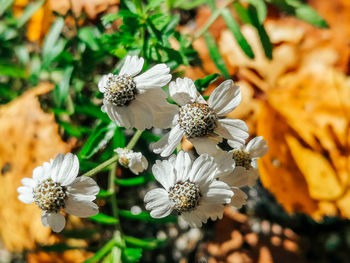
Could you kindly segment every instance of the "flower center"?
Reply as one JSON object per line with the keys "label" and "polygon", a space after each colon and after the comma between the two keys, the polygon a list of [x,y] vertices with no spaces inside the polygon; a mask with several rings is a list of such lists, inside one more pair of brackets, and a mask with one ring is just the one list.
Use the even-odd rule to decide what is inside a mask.
{"label": "flower center", "polygon": [[213,133],[216,126],[216,122],[218,119],[218,117],[214,110],[207,105],[208,104],[193,102],[195,103],[189,103],[185,105],[180,108],[179,117],[178,121],[181,128],[185,133],[187,137],[191,138],[192,137],[199,137],[211,134]]}
{"label": "flower center", "polygon": [[62,208],[63,208],[65,204],[65,200],[67,197],[66,191],[66,187],[60,185],[60,183],[54,182],[53,183],[52,179],[48,179],[37,186],[37,187],[34,191],[34,198],[35,202],[39,208],[46,212],[57,212]]}
{"label": "flower center", "polygon": [[251,159],[248,152],[246,152],[242,150],[234,150],[233,153],[233,158],[235,161],[236,166],[240,166],[243,167],[248,170],[251,168],[252,168],[251,163],[252,160]]}
{"label": "flower center", "polygon": [[179,181],[181,182],[177,182],[174,186],[170,188],[169,193],[169,197],[171,201],[175,204],[175,210],[180,214],[184,212],[189,212],[195,210],[195,209],[199,204],[199,200],[201,196],[200,190],[198,185],[192,182],[187,181],[183,182]]}
{"label": "flower center", "polygon": [[131,101],[135,99],[137,93],[136,84],[132,77],[125,75],[120,75],[122,76],[117,75],[109,74],[108,79],[106,83],[106,92],[104,93],[104,97],[109,101],[117,106],[124,106],[128,105]]}

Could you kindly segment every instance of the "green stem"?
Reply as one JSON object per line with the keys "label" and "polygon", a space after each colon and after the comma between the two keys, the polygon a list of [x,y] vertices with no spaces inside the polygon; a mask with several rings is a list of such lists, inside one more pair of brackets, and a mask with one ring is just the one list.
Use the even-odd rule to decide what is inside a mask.
{"label": "green stem", "polygon": [[130,149],[129,150],[133,149],[136,144],[141,136],[142,135],[142,131],[138,130],[137,130],[130,141],[129,142],[127,146],[126,145],[126,149]]}
{"label": "green stem", "polygon": [[114,156],[99,165],[91,170],[83,174],[82,176],[86,176],[90,177],[94,175],[110,165],[118,161],[118,155],[114,155]]}
{"label": "green stem", "polygon": [[216,20],[219,16],[221,14],[221,10],[220,9],[216,9],[212,14],[211,16],[202,28],[194,35],[193,40],[192,42],[197,39],[201,37],[210,27]]}

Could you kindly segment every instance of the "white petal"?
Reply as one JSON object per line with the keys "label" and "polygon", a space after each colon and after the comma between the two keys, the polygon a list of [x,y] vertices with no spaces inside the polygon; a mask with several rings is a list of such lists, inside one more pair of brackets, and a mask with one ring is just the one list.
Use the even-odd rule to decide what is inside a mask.
{"label": "white petal", "polygon": [[48,215],[46,212],[42,212],[41,217],[41,219],[43,226],[48,227],[49,227],[48,220],[47,221]]}
{"label": "white petal", "polygon": [[195,182],[199,185],[204,184],[208,181],[212,180],[214,175],[208,173],[208,169],[214,165],[213,160],[214,159],[206,154],[202,154],[195,160],[192,166],[192,168],[189,174],[189,178],[191,182]]}
{"label": "white petal", "polygon": [[119,73],[119,75],[127,75],[132,77],[138,74],[142,69],[144,63],[144,59],[136,56],[132,56],[128,55],[127,57],[126,55],[125,61]]}
{"label": "white petal", "polygon": [[200,205],[197,210],[203,211],[206,215],[207,217],[212,219],[213,220],[221,219],[223,216],[224,208],[225,206],[221,204],[209,203],[204,203]]}
{"label": "white petal", "polygon": [[21,183],[25,186],[27,186],[33,188],[37,185],[36,184],[34,180],[30,178],[23,178],[21,181]]}
{"label": "white petal", "polygon": [[145,206],[146,209],[151,211],[150,215],[155,218],[161,218],[167,216],[172,212],[173,208],[173,206],[168,197],[168,193],[163,189],[159,188],[157,188],[150,191],[146,194],[144,198]]}
{"label": "white petal", "polygon": [[267,153],[268,149],[268,146],[266,141],[264,141],[262,136],[258,136],[260,137],[256,137],[249,141],[247,145],[245,150],[248,152],[251,158],[259,158],[263,156]]}
{"label": "white petal", "polygon": [[162,157],[166,157],[172,154],[177,146],[181,141],[184,134],[178,123],[174,128],[172,128],[170,132],[164,136],[158,141],[152,144],[151,143],[151,148],[155,153],[159,154],[159,152]]}
{"label": "white petal", "polygon": [[116,122],[117,125],[120,126],[127,128],[133,128],[133,116],[127,106],[123,106],[119,107],[114,105],[107,100],[103,100],[104,105],[103,110],[107,113],[109,117],[112,121]]}
{"label": "white petal", "polygon": [[224,174],[231,173],[235,168],[235,162],[233,158],[232,157],[232,153],[224,151],[222,151],[219,155],[215,156],[214,161],[216,168],[216,172],[215,176],[218,177]]}
{"label": "white petal", "polygon": [[185,77],[184,79],[178,78],[177,77],[176,82],[174,81],[169,84],[169,92],[171,97],[175,102],[181,106],[182,106],[188,103],[197,101],[198,97],[196,88],[193,81],[190,79]]}
{"label": "white petal", "polygon": [[184,181],[188,178],[189,174],[189,172],[191,169],[192,165],[192,161],[189,154],[187,152],[181,151],[177,154],[174,166],[176,170],[176,181]]}
{"label": "white petal", "polygon": [[232,188],[232,189],[234,193],[234,196],[233,196],[230,204],[238,209],[239,209],[244,205],[246,204],[246,201],[248,197],[246,193],[243,192],[243,191],[236,187]]}
{"label": "white petal", "polygon": [[172,163],[166,160],[162,161],[157,160],[155,164],[153,165],[152,170],[154,176],[157,181],[167,190],[176,183],[175,181],[176,179],[173,166]]}
{"label": "white petal", "polygon": [[139,130],[144,131],[142,130],[148,129],[152,127],[154,122],[152,110],[150,109],[144,100],[142,94],[135,97],[137,98],[131,102],[128,106],[130,113],[129,115],[133,116],[132,122],[131,120],[130,122],[132,127],[134,127]]}
{"label": "white petal", "polygon": [[38,184],[42,181],[42,179],[44,176],[43,168],[42,166],[38,166],[40,167],[37,167],[33,170],[32,175],[33,179],[37,185]]}
{"label": "white petal", "polygon": [[203,196],[203,200],[210,203],[217,203],[219,204],[230,203],[233,193],[231,189],[226,183],[217,180],[213,180],[206,188],[206,189],[201,190],[201,192]]}
{"label": "white petal", "polygon": [[90,201],[94,200],[100,189],[99,188],[96,182],[92,178],[84,176],[81,176],[76,178],[74,182],[70,185],[69,185],[67,189],[70,194],[77,195],[84,195],[90,196]]}
{"label": "white petal", "polygon": [[212,156],[214,156],[218,154],[219,148],[218,150],[217,145],[222,139],[222,138],[218,136],[205,136],[201,137],[189,138],[189,140],[194,146],[198,154],[204,154],[206,153]]}
{"label": "white petal", "polygon": [[44,214],[43,212],[42,217],[42,222],[44,226],[50,226],[53,232],[61,232],[65,226],[66,222],[65,218],[62,214],[58,213],[48,213]]}
{"label": "white petal", "polygon": [[165,64],[157,64],[142,74],[134,78],[137,88],[142,90],[150,88],[156,88],[156,87],[160,88],[168,84],[171,79],[171,75],[169,74],[170,70],[170,68]]}
{"label": "white petal", "polygon": [[33,192],[33,188],[31,187],[25,186],[21,186],[17,188],[17,192],[20,194],[31,194]]}
{"label": "white petal", "polygon": [[215,130],[215,132],[223,137],[223,138],[236,141],[240,143],[244,143],[245,141],[249,136],[248,132],[248,128],[244,121],[236,119],[230,119],[224,118],[226,119],[221,119],[216,123],[218,124]]}
{"label": "white petal", "polygon": [[99,213],[98,207],[96,204],[89,200],[82,200],[82,196],[81,195],[79,199],[75,196],[70,196],[66,201],[64,210],[68,213],[83,218],[93,216]]}
{"label": "white petal", "polygon": [[179,111],[178,106],[168,103],[166,99],[168,95],[160,88],[156,88],[152,89],[147,89],[144,93],[137,95],[136,99],[147,105],[149,109],[149,113],[152,113],[153,117],[153,126],[157,128],[168,128],[172,126],[172,121],[174,117]]}
{"label": "white petal", "polygon": [[19,200],[24,203],[29,204],[34,202],[33,195],[32,193],[22,193],[24,194],[20,194],[18,197]]}
{"label": "white petal", "polygon": [[100,79],[98,83],[98,88],[100,92],[104,93],[106,90],[107,81],[109,76],[109,75],[113,75],[114,74],[109,74],[107,75],[103,75]]}
{"label": "white petal", "polygon": [[66,153],[68,154],[65,154],[63,159],[63,161],[61,155],[59,158],[57,162],[56,161],[57,157],[55,158],[53,167],[54,166],[56,170],[56,172],[52,175],[52,179],[56,182],[60,183],[62,186],[66,186],[72,183],[76,178],[78,174],[79,170],[79,161],[76,155],[75,155],[71,153]]}
{"label": "white petal", "polygon": [[181,216],[191,227],[201,227],[203,223],[206,223],[208,218],[202,211],[198,211],[198,208],[197,210],[190,212],[182,213]]}
{"label": "white petal", "polygon": [[235,85],[234,84],[232,80],[227,80],[223,82],[222,82],[210,95],[208,103],[211,108],[213,108],[216,113],[220,116],[224,116],[231,112],[238,106],[241,101],[241,93],[239,87]]}
{"label": "white petal", "polygon": [[243,141],[243,144],[240,140],[239,142],[237,141],[227,140],[227,143],[234,149],[244,149],[245,144]]}
{"label": "white petal", "polygon": [[223,181],[232,187],[237,187],[252,186],[255,184],[258,177],[258,173],[256,169],[252,168],[248,170],[247,171],[244,167],[238,166],[236,166],[236,167],[232,173],[223,176],[219,178],[222,182]]}
{"label": "white petal", "polygon": [[129,164],[129,168],[134,174],[138,175],[138,174],[146,169],[147,169],[148,165],[147,159],[140,153],[138,152],[139,153],[134,153],[132,158],[130,158]]}

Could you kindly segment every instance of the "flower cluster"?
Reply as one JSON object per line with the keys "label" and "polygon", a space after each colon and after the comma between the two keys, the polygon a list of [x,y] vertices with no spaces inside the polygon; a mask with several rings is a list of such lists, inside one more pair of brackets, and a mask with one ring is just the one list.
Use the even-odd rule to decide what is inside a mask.
{"label": "flower cluster", "polygon": [[[98,84],[99,91],[104,94],[102,110],[119,126],[127,128],[135,128],[141,131],[154,127],[165,129],[171,128],[169,132],[158,141],[150,145],[153,151],[169,159],[156,162],[151,169],[155,178],[163,187],[150,190],[144,197],[145,207],[153,218],[161,218],[176,213],[192,226],[199,227],[209,219],[215,220],[222,217],[225,205],[232,205],[239,208],[246,203],[247,195],[239,188],[254,185],[258,175],[256,159],[266,154],[268,147],[262,137],[257,137],[246,143],[249,134],[245,121],[227,118],[226,115],[235,109],[241,101],[241,90],[230,80],[223,81],[212,93],[207,102],[198,92],[193,81],[188,78],[178,78],[169,84],[170,97],[177,105],[167,103],[167,95],[162,89],[172,78],[169,67],[164,64],[158,64],[141,74],[145,59],[134,56],[127,56],[119,74],[109,74],[102,76]],[[100,189],[94,180],[85,176],[77,177],[79,169],[78,159],[74,154],[58,154],[55,159],[33,170],[33,179],[27,178],[22,179],[23,186],[18,188],[19,200],[25,203],[35,203],[42,211],[42,223],[57,232],[61,231],[65,224],[65,219],[60,210],[81,217],[89,217],[98,213],[98,207],[93,201]],[[120,165],[130,169],[134,174],[138,174],[148,168],[148,162],[142,154],[129,149],[117,148],[116,152]],[[198,157],[179,150],[177,155],[172,155],[185,136],[194,146]],[[233,150],[225,151],[217,146],[222,142],[227,143]]]}

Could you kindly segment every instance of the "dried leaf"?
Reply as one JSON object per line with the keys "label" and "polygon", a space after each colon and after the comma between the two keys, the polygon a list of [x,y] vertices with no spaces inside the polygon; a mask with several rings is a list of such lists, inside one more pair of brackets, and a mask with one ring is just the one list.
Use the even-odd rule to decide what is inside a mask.
{"label": "dried leaf", "polygon": [[54,88],[49,84],[43,84],[28,91],[8,104],[0,107],[0,136],[2,140],[0,147],[0,167],[1,171],[0,184],[0,230],[1,238],[6,248],[10,250],[34,249],[36,243],[41,243],[46,244],[54,241],[50,236],[51,229],[43,227],[40,219],[41,211],[35,204],[29,205],[21,203],[17,198],[18,194],[16,188],[21,185],[20,180],[24,177],[32,177],[32,171],[35,167],[52,158],[57,154],[62,152],[66,152],[70,150],[69,145],[62,141],[58,133],[58,125],[54,122],[54,115],[45,113],[41,110],[37,96],[45,93]]}
{"label": "dried leaf", "polygon": [[286,139],[290,149],[293,157],[304,176],[307,182],[308,187],[309,191],[311,197],[317,200],[334,200],[338,198],[343,193],[343,188],[340,183],[337,177],[336,173],[327,160],[320,154],[304,147],[299,143],[297,139],[291,136],[287,136]]}

